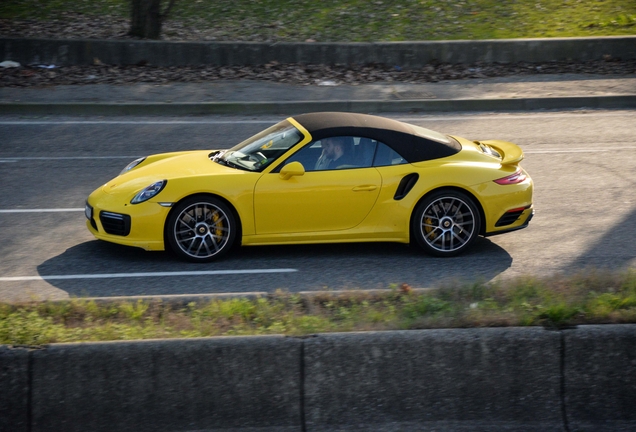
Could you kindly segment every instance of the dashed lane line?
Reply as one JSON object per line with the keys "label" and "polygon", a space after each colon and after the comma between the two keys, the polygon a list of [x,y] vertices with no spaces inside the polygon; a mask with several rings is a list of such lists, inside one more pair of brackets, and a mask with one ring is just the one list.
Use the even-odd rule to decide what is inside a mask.
{"label": "dashed lane line", "polygon": [[31,160],[44,160],[48,161],[53,160],[85,160],[108,159],[124,159],[139,158],[139,155],[126,156],[114,155],[109,155],[105,156],[55,156],[21,157],[8,157],[0,158],[0,162],[13,162]]}
{"label": "dashed lane line", "polygon": [[285,268],[280,268],[276,269],[254,269],[232,270],[194,271],[164,272],[143,272],[121,273],[95,274],[50,275],[34,276],[0,277],[0,282],[9,282],[62,280],[95,279],[130,278],[169,277],[198,276],[227,275],[254,274],[291,273],[299,271],[297,269]]}
{"label": "dashed lane line", "polygon": [[84,212],[85,208],[56,208],[58,209],[52,208],[54,209],[0,209],[0,213],[6,214],[11,213],[39,213],[60,212]]}
{"label": "dashed lane line", "polygon": [[524,154],[535,154],[558,153],[590,153],[611,152],[628,150],[632,150],[636,149],[636,146],[625,146],[623,147],[612,147],[590,148],[584,148],[562,149],[554,149],[532,150],[524,150]]}
{"label": "dashed lane line", "polygon": [[[607,147],[599,146],[600,147],[589,148],[553,149],[524,150],[524,154],[557,153],[594,153],[609,152],[631,150],[636,150],[636,146]],[[22,161],[30,161],[45,160],[49,161],[54,160],[89,160],[101,159],[105,160],[110,159],[134,159],[140,156],[121,156],[113,155],[111,156],[94,156],[86,157],[82,156],[54,157],[12,157],[0,158],[0,163],[4,163]]]}
{"label": "dashed lane line", "polygon": [[[136,120],[0,120],[0,125],[18,126],[23,125],[179,125],[251,124],[274,124],[285,116],[277,116],[269,119],[252,120],[230,119],[182,120],[146,120],[142,119]],[[398,116],[386,112],[383,116],[403,121],[411,122],[418,121],[444,121],[467,120],[493,120],[500,121],[504,118],[512,120],[521,119],[566,118],[586,116],[603,117],[617,117],[631,115],[631,111],[612,111],[608,112],[588,111],[576,111],[572,112],[559,112],[542,114],[538,113],[498,113],[483,115],[477,115],[469,113],[461,115],[442,115]]]}

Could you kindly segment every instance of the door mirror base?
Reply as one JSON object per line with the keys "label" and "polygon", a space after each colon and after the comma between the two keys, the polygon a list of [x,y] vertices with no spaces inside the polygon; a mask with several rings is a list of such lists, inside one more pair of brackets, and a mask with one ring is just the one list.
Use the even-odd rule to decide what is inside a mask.
{"label": "door mirror base", "polygon": [[280,176],[283,180],[287,180],[294,176],[301,176],[305,174],[305,169],[303,165],[298,161],[294,161],[284,166],[280,171]]}

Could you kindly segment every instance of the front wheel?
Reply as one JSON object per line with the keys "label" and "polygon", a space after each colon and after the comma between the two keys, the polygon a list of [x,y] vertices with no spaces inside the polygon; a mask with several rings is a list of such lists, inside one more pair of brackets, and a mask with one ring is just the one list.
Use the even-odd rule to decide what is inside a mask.
{"label": "front wheel", "polygon": [[236,239],[237,227],[236,220],[232,212],[224,202],[212,197],[192,197],[181,202],[172,211],[167,221],[165,232],[168,245],[173,252],[180,257],[193,262],[209,262],[222,256],[230,249]]}
{"label": "front wheel", "polygon": [[480,214],[472,199],[462,192],[454,191],[440,191],[429,196],[417,206],[412,222],[412,232],[417,242],[424,250],[433,255],[445,257],[460,254],[469,247],[478,235],[481,224]]}

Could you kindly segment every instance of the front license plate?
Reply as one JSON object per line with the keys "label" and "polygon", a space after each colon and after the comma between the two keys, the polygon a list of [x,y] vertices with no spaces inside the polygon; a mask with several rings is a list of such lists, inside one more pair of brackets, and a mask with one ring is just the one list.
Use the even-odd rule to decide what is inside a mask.
{"label": "front license plate", "polygon": [[90,205],[86,204],[85,205],[85,214],[86,218],[90,220],[92,219],[93,209]]}

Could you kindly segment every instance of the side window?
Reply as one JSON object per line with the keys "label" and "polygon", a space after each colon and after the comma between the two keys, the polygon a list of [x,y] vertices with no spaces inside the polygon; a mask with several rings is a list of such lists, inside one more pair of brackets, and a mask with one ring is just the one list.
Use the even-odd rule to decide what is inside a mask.
{"label": "side window", "polygon": [[361,166],[366,167],[371,167],[376,150],[378,142],[369,138],[357,138],[354,146],[357,157],[360,162]]}
{"label": "side window", "polygon": [[378,142],[377,145],[377,149],[373,163],[373,166],[377,167],[382,166],[398,165],[408,163],[404,158],[384,143]]}
{"label": "side window", "polygon": [[306,171],[320,171],[340,169],[350,169],[371,167],[377,143],[372,139],[350,136],[337,136],[335,137],[327,137],[320,140],[309,143],[285,161],[284,165],[296,161],[300,162],[304,166]]}
{"label": "side window", "polygon": [[302,148],[291,156],[284,162],[283,166],[296,161],[301,163],[304,167],[306,171],[314,171],[314,168],[322,152],[322,147],[320,141],[314,141],[309,143]]}

